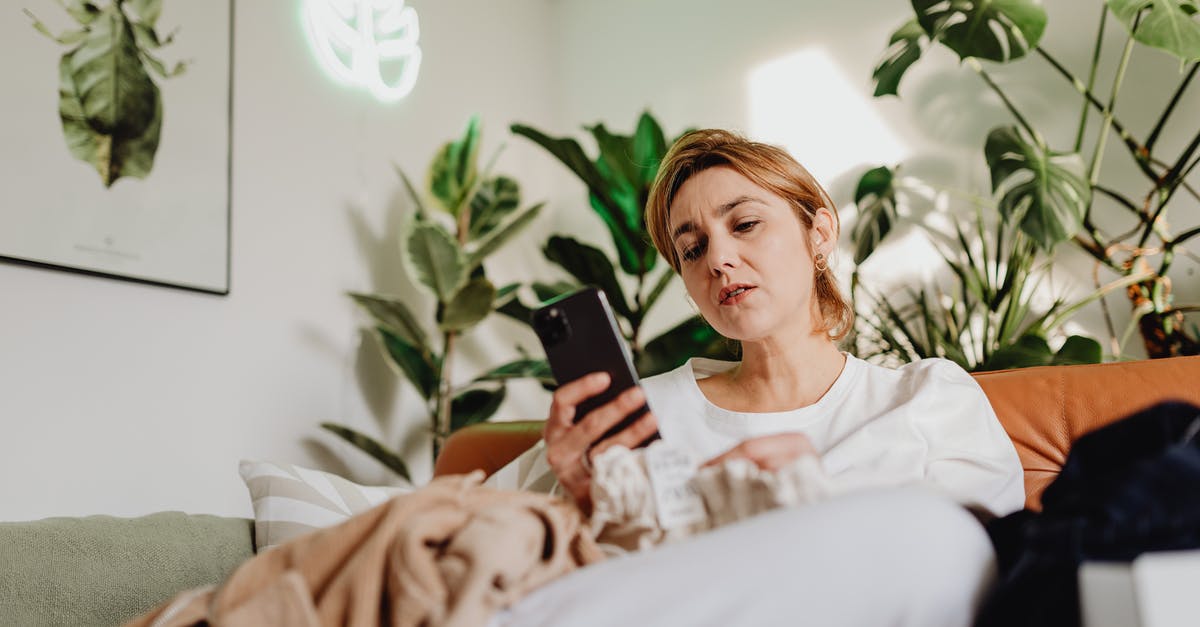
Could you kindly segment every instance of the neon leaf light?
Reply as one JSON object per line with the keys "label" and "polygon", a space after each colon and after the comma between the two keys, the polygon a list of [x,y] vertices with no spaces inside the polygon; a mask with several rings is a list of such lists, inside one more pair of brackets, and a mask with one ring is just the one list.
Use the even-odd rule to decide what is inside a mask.
{"label": "neon leaf light", "polygon": [[305,0],[304,16],[310,41],[321,63],[338,81],[367,89],[380,101],[393,102],[408,95],[417,80],[421,59],[418,16],[412,7],[406,7],[403,0]]}

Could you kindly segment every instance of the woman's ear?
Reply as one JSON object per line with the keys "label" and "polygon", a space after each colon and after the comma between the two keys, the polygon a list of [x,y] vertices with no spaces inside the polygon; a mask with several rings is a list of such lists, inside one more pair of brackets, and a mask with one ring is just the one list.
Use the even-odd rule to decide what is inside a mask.
{"label": "woman's ear", "polygon": [[831,210],[825,207],[820,207],[814,212],[810,234],[813,254],[820,253],[827,257],[836,245],[838,230],[836,220]]}

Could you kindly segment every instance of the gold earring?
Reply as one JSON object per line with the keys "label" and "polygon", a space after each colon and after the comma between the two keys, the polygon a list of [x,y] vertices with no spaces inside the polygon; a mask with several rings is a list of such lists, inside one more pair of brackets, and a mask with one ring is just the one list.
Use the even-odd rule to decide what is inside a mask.
{"label": "gold earring", "polygon": [[822,253],[818,253],[815,258],[814,262],[816,271],[819,273],[823,273],[828,270],[828,266],[826,262],[825,257]]}

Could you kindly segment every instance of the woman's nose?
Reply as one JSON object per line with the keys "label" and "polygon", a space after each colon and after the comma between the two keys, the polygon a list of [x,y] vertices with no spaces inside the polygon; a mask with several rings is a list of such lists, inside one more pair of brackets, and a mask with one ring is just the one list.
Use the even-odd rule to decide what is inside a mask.
{"label": "woman's nose", "polygon": [[731,269],[736,267],[739,259],[736,243],[727,238],[721,237],[710,237],[707,253],[707,261],[713,276],[717,277]]}

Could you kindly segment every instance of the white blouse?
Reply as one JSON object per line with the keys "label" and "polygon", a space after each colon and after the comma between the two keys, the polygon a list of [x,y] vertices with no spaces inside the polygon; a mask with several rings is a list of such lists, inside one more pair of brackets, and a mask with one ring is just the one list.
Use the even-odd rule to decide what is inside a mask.
{"label": "white blouse", "polygon": [[1001,516],[1024,507],[1023,470],[1015,450],[978,383],[956,363],[942,359],[926,359],[893,369],[875,365],[847,354],[845,367],[828,391],[814,404],[790,411],[761,413],[734,412],[710,403],[695,381],[733,367],[735,363],[695,358],[674,370],[641,381],[649,404],[658,419],[663,440],[692,450],[701,460],[713,457],[749,438],[787,432],[804,432],[821,455],[822,465],[836,493],[863,488],[918,483],[930,484],[961,504],[980,507]]}

